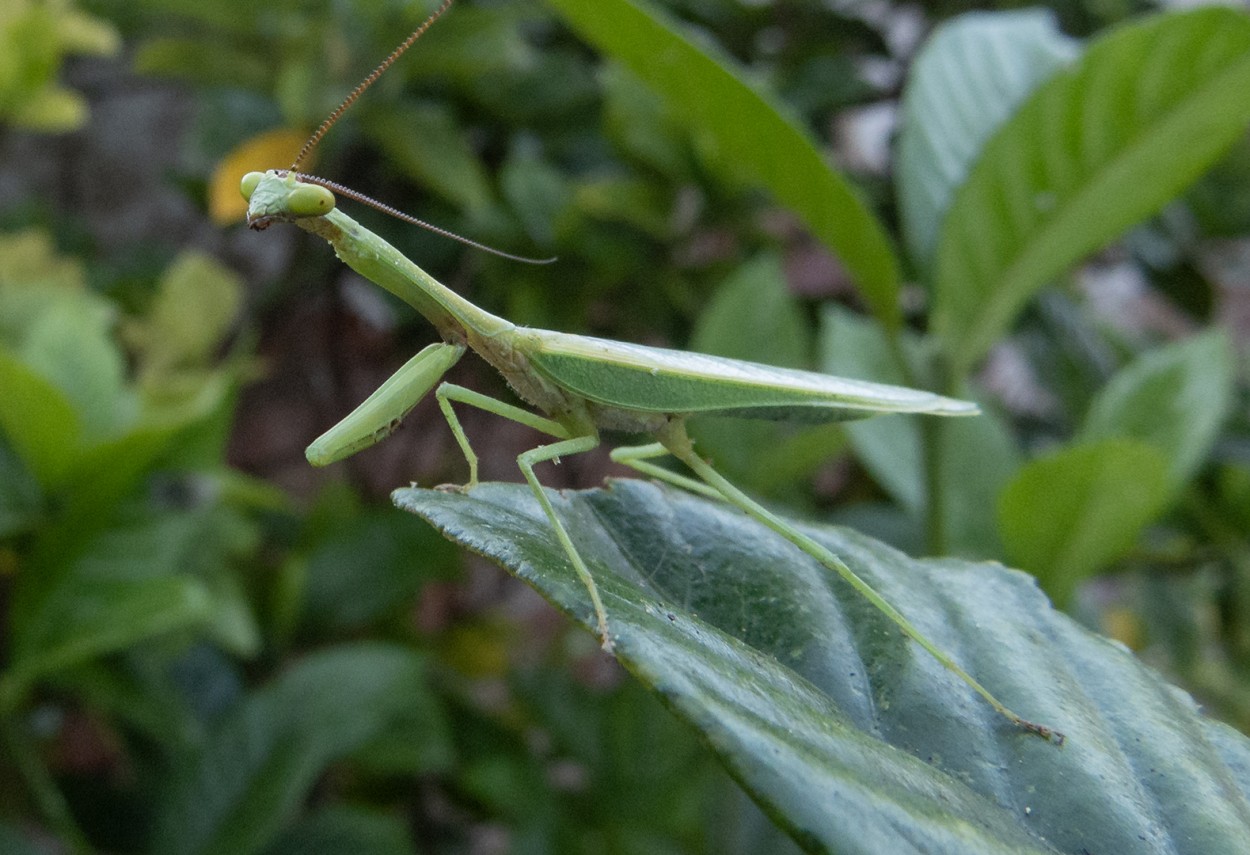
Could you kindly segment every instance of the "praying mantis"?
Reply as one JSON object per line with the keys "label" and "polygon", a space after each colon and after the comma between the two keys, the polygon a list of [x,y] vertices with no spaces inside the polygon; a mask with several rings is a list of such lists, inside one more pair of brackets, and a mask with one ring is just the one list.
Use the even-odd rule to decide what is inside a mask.
{"label": "praying mantis", "polygon": [[[387,242],[339,210],[335,193],[371,204],[397,216],[480,249],[524,261],[412,218],[327,180],[299,173],[299,164],[336,120],[452,3],[447,0],[346,98],[312,136],[290,168],[248,173],[240,182],[250,227],[257,229],[287,221],[325,240],[349,267],[410,305],[434,326],[443,341],[423,348],[359,406],[307,448],[307,460],[319,467],[341,460],[385,438],[431,389],[469,468],[469,480],[458,490],[471,491],[478,482],[478,461],[452,404],[474,407],[535,429],[555,440],[520,454],[516,462],[575,572],[587,590],[602,647],[612,651],[611,621],[592,575],[535,474],[535,465],[597,448],[604,430],[652,436],[654,443],[613,449],[611,459],[652,477],[738,507],[842,578],[906,634],[1016,726],[1062,745],[1063,734],[1014,713],[918,629],[835,554],[734,486],[696,452],[686,429],[687,420],[704,414],[818,423],[897,413],[971,417],[979,412],[975,404],[924,391],[681,351],[519,326],[479,308],[429,275]],[[441,380],[469,349],[500,372],[514,392],[538,413]],[[652,461],[668,454],[678,459],[695,477],[675,473]]]}

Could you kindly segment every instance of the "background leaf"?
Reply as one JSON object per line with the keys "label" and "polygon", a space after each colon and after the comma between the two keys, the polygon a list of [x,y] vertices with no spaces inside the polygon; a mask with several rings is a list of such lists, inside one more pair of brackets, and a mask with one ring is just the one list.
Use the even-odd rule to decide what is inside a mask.
{"label": "background leaf", "polygon": [[1234,387],[1233,355],[1226,332],[1217,329],[1174,344],[1147,351],[1113,377],[1093,402],[1078,437],[1084,441],[1118,438],[1135,438],[1156,447],[1168,462],[1168,478],[1174,489],[1185,483],[1206,457],[1231,404]]}
{"label": "background leaf", "polygon": [[[619,660],[703,733],[732,773],[807,851],[818,852],[944,851],[961,852],[1235,852],[1250,828],[1250,805],[1245,788],[1246,739],[1202,718],[1193,702],[1135,661],[1126,650],[1095,637],[1048,606],[1027,577],[986,564],[913,560],[853,531],[815,526],[801,527],[839,555],[1010,705],[1067,731],[1065,749],[1014,730],[938,664],[902,638],[876,610],[793,546],[729,507],[637,480],[615,481],[609,489],[553,496],[605,599]],[[483,483],[469,495],[406,488],[395,493],[396,504],[423,517],[461,544],[502,564],[589,628],[593,623],[589,600],[526,487]]]}
{"label": "background leaf", "polygon": [[407,825],[401,817],[339,806],[320,811],[289,830],[265,849],[266,855],[329,855],[333,853],[351,853],[355,855],[415,855],[415,850],[410,842]]}
{"label": "background leaf", "polygon": [[327,764],[355,750],[406,714],[423,691],[424,671],[421,657],[409,650],[377,643],[340,646],[326,653],[312,654],[270,685],[254,693],[215,730],[201,750],[183,764],[160,806],[154,853],[229,853],[237,855],[258,851],[282,827]]}
{"label": "background leaf", "polygon": [[985,142],[1024,97],[1080,51],[1076,42],[1060,32],[1050,9],[1031,9],[990,13],[970,13],[945,22],[933,31],[912,64],[902,102],[895,177],[904,237],[913,260],[923,269],[931,262],[940,227],[956,188],[962,183]]}
{"label": "background leaf", "polygon": [[483,166],[459,128],[454,117],[446,108],[433,104],[390,105],[385,108],[362,111],[359,117],[365,132],[371,137],[403,173],[471,213],[481,211],[493,202],[493,194]]}
{"label": "background leaf", "polygon": [[59,486],[65,475],[77,462],[81,453],[82,425],[72,404],[61,390],[17,359],[0,349],[0,383],[5,389],[6,407],[0,407],[0,424],[13,448],[45,489]]}
{"label": "background leaf", "polygon": [[1160,451],[1142,442],[1120,439],[1074,445],[1027,464],[1003,492],[998,505],[999,526],[1010,558],[1023,568],[1037,576],[1047,592],[1061,604],[1067,603],[1077,584],[1130,548],[1143,528],[1162,509],[1167,495],[1168,461]]}
{"label": "background leaf", "polygon": [[33,682],[56,670],[75,667],[93,659],[125,649],[154,637],[208,623],[212,615],[212,600],[200,581],[185,577],[122,581],[92,580],[71,592],[62,590],[49,600],[16,642],[13,661],[0,682],[0,709],[7,712]]}
{"label": "background leaf", "polygon": [[727,57],[710,55],[681,34],[676,25],[654,10],[627,0],[548,0],[584,38],[625,65],[665,98],[674,115],[685,121],[701,154],[728,176],[765,187],[801,217],[812,233],[840,256],[876,316],[890,328],[899,325],[897,261],[883,228],[846,180],[828,166],[810,136],[776,99],[748,83],[743,72],[734,68]]}
{"label": "background leaf", "polygon": [[1191,12],[1161,15],[1117,28],[1091,44],[1084,57],[1040,87],[987,144],[968,179],[958,191],[940,235],[932,322],[959,373],[972,364],[1002,335],[1031,294],[1076,261],[1159,208],[1192,181],[1243,132],[1250,117],[1250,15],[1230,9],[1208,8]]}

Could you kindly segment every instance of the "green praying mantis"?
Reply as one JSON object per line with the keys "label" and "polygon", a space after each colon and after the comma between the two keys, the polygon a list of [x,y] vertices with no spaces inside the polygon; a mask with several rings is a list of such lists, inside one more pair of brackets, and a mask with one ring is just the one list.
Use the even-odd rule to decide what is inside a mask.
{"label": "green praying mantis", "polygon": [[[300,162],[334,122],[453,2],[447,0],[346,98],[308,141],[290,168],[246,174],[241,183],[249,226],[260,230],[276,222],[291,222],[328,242],[345,264],[413,307],[437,329],[442,341],[422,349],[359,406],[306,449],[310,463],[320,467],[350,456],[388,436],[431,389],[470,470],[465,492],[478,484],[478,461],[452,404],[474,407],[529,427],[555,440],[518,455],[517,463],[573,568],[587,590],[602,647],[612,650],[611,622],[592,575],[535,474],[535,465],[597,448],[602,430],[651,435],[655,442],[612,450],[611,459],[652,477],[734,505],[840,576],[926,651],[983,697],[994,709],[1023,730],[1063,744],[1063,734],[1014,713],[919,630],[836,555],[738,489],[696,453],[686,429],[687,419],[701,415],[727,415],[759,419],[831,422],[891,413],[968,416],[979,413],[974,404],[918,390],[516,325],[478,307],[433,278],[388,243],[336,208],[336,192],[481,249],[524,261],[412,218],[334,183],[298,172]],[[441,380],[469,348],[499,371],[516,394],[542,415]],[[668,454],[683,463],[695,477],[678,474],[652,461]]]}

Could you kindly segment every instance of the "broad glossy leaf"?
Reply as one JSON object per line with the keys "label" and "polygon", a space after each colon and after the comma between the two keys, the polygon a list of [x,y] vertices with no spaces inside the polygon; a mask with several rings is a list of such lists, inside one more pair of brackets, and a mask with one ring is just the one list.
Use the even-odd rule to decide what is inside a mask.
{"label": "broad glossy leaf", "polygon": [[[141,351],[139,370],[146,387],[156,384],[178,370],[209,364],[236,321],[243,299],[243,284],[238,275],[212,257],[202,252],[190,251],[181,254],[162,275],[155,298],[142,322],[133,322],[125,327],[126,338],[133,347]],[[239,197],[236,180],[235,195]]]}
{"label": "broad glossy leaf", "polygon": [[569,208],[573,191],[567,176],[541,157],[539,153],[517,145],[500,171],[500,181],[502,194],[532,239],[540,246],[552,246],[560,234],[564,212]]}
{"label": "broad glossy leaf", "polygon": [[44,496],[34,475],[12,447],[4,433],[0,429],[0,540],[27,530],[35,525],[40,519],[43,509]]}
{"label": "broad glossy leaf", "polygon": [[728,57],[711,55],[682,34],[678,25],[653,7],[626,0],[549,0],[582,37],[618,60],[665,98],[673,115],[686,124],[703,156],[729,177],[765,187],[803,219],[814,235],[840,256],[880,320],[893,327],[899,323],[897,261],[883,228],[845,179],[828,166],[809,133],[774,98],[748,82],[745,71],[733,67]]}
{"label": "broad glossy leaf", "polygon": [[[596,579],[605,602],[619,660],[703,735],[743,786],[809,852],[1237,852],[1250,832],[1246,738],[1202,718],[1193,702],[1136,661],[1126,650],[1091,634],[1050,607],[1027,576],[989,563],[914,560],[850,530],[801,524],[803,530],[833,550],[1007,703],[1068,733],[1064,749],[1015,730],[840,581],[788,543],[728,506],[632,479],[601,490],[550,495]],[[593,624],[591,605],[535,501],[524,485],[482,484],[469,494],[403,489],[394,500],[469,549],[502,564],[588,628]]]}
{"label": "broad glossy leaf", "polygon": [[[541,52],[525,38],[520,25],[525,17],[532,13],[523,6],[506,5],[488,8],[457,4],[453,14],[443,16],[421,39],[420,61],[403,63],[396,70],[409,78],[428,79],[452,78],[470,87],[477,81],[497,75],[515,74],[539,62]],[[420,22],[423,13],[419,4],[409,8],[412,26]],[[425,9],[432,12],[436,4],[425,3]]]}
{"label": "broad glossy leaf", "polygon": [[599,69],[597,76],[603,99],[603,132],[620,151],[675,180],[694,181],[696,169],[681,118],[665,108],[665,100],[631,71],[618,64],[608,64]]}
{"label": "broad glossy leaf", "polygon": [[112,55],[120,48],[120,37],[111,24],[80,12],[68,4],[55,5],[30,2],[8,2],[4,6],[0,23],[0,121],[37,132],[58,133],[78,128],[86,120],[88,107],[84,96],[55,84],[63,62],[67,54]]}
{"label": "broad glossy leaf", "polygon": [[[263,91],[271,82],[272,68],[266,57],[248,44],[233,44],[227,40],[198,37],[166,37],[150,39],[137,50],[134,62],[136,72],[146,75],[181,79],[200,86],[229,86]],[[261,168],[274,168],[272,163]]]}
{"label": "broad glossy leaf", "polygon": [[409,607],[420,586],[452,562],[452,550],[424,526],[389,511],[381,513],[358,513],[348,517],[336,517],[332,506],[327,501],[308,525],[316,539],[301,568],[303,620],[312,627],[337,631],[363,631],[371,624],[399,608]]}
{"label": "broad glossy leaf", "polygon": [[959,188],[941,231],[938,249],[933,325],[958,372],[966,370],[1001,336],[1033,293],[1082,257],[1163,206],[1207,168],[1242,133],[1250,119],[1250,16],[1228,8],[1206,8],[1190,12],[1158,15],[1111,31],[1091,44],[1082,58],[1044,83],[986,144],[967,181]]}
{"label": "broad glossy leaf", "polygon": [[903,100],[895,176],[903,228],[910,254],[924,268],[931,260],[940,225],[956,188],[961,184],[984,143],[1023,98],[1051,74],[1078,54],[1077,44],[1059,31],[1053,13],[1045,9],[965,14],[937,27],[912,64]]}
{"label": "broad glossy leaf", "polygon": [[159,805],[154,853],[246,855],[264,847],[288,820],[326,765],[352,752],[405,716],[425,690],[423,661],[411,650],[384,644],[345,645],[309,656],[264,688],[253,693],[220,723],[201,750],[177,769]]}
{"label": "broad glossy leaf", "polygon": [[51,302],[32,323],[16,353],[25,365],[56,386],[71,403],[79,417],[84,442],[97,442],[120,435],[137,420],[139,410],[137,397],[127,383],[124,358],[112,335],[112,307],[97,298],[85,294],[79,299],[64,299]]}
{"label": "broad glossy leaf", "polygon": [[1167,458],[1169,481],[1173,488],[1185,483],[1205,458],[1231,405],[1234,381],[1232,348],[1226,332],[1216,330],[1146,352],[1114,377],[1093,402],[1079,436],[1084,441],[1118,438],[1133,438],[1154,446]]}
{"label": "broad glossy leaf", "polygon": [[153,512],[145,499],[121,504],[113,494],[109,512],[76,501],[39,529],[16,581],[11,612],[14,665],[40,676],[63,670],[172,632],[187,631],[210,637],[242,656],[255,651],[259,634],[252,614],[242,603],[237,587],[222,577],[248,531],[232,509],[219,506]]}
{"label": "broad glossy leaf", "polygon": [[581,215],[587,218],[626,224],[662,241],[670,240],[674,234],[673,206],[675,193],[672,188],[641,178],[606,176],[595,176],[578,181],[575,192],[575,203]]}
{"label": "broad glossy leaf", "polygon": [[1003,492],[998,505],[999,528],[1011,560],[1038,577],[1045,589],[1061,604],[1066,603],[1078,583],[1130,549],[1143,528],[1162,510],[1168,491],[1168,460],[1158,449],[1139,441],[1123,439],[1073,445],[1027,464]]}

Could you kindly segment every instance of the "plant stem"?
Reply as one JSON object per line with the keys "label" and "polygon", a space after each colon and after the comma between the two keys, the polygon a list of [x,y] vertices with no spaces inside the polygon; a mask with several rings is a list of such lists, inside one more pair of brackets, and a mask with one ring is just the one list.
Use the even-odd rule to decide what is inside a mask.
{"label": "plant stem", "polygon": [[[946,554],[948,549],[943,463],[944,426],[941,419],[920,419],[921,454],[923,459],[925,490],[925,528],[927,552],[931,555],[938,556]],[[933,360],[933,370],[934,388],[944,395],[954,395],[958,383],[939,353]]]}
{"label": "plant stem", "polygon": [[944,555],[947,551],[945,516],[945,505],[942,472],[942,435],[940,419],[921,419],[921,453],[923,458],[925,491],[925,521],[927,554],[937,556]]}

